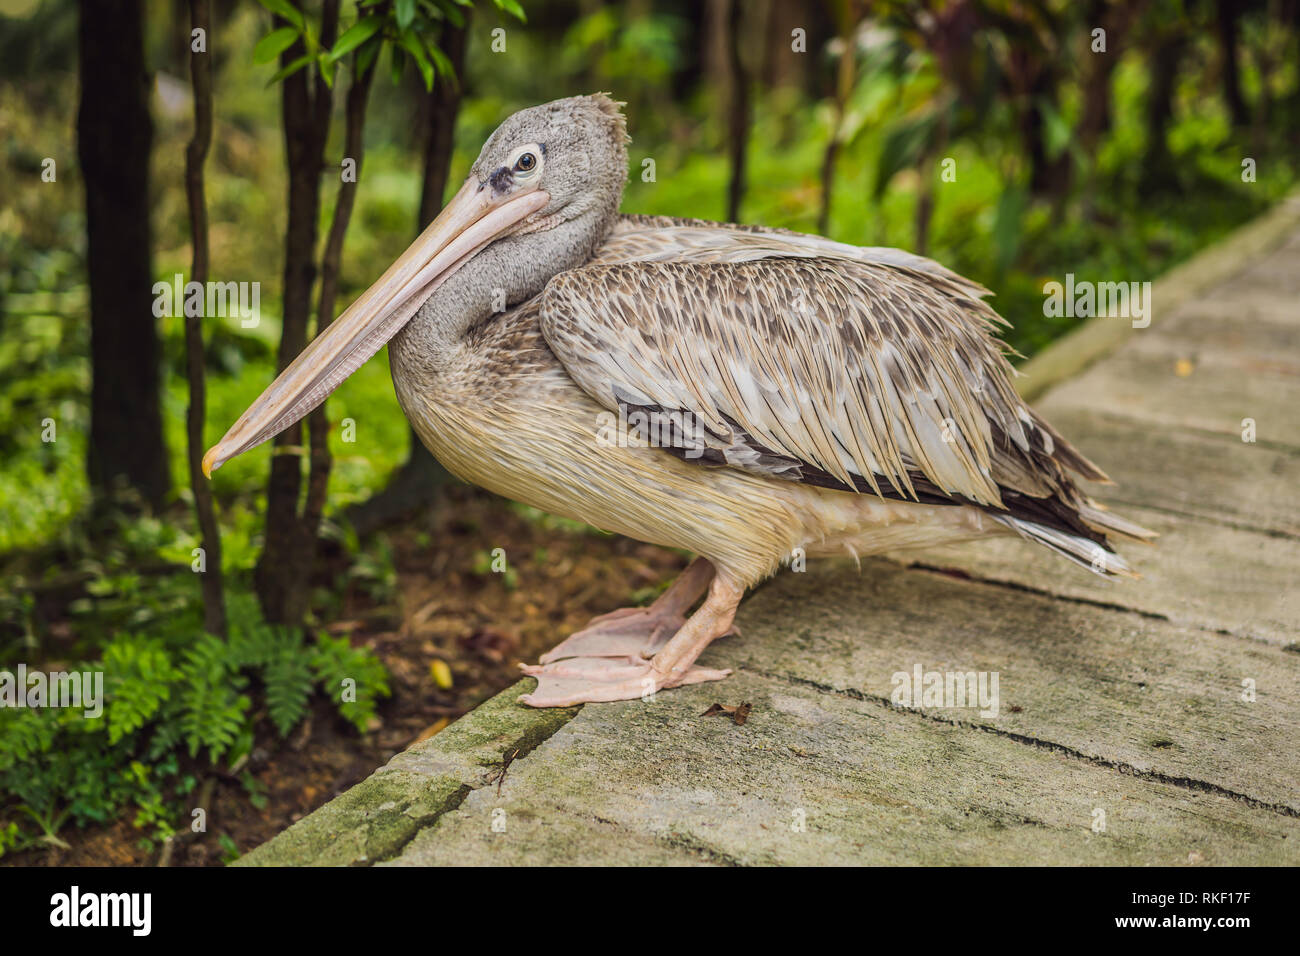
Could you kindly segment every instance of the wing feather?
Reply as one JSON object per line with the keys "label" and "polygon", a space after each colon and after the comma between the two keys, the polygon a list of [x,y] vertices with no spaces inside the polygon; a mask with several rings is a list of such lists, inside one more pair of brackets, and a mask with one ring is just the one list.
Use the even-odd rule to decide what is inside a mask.
{"label": "wing feather", "polygon": [[1025,406],[1010,383],[1013,372],[996,332],[1005,322],[981,299],[988,291],[929,260],[896,250],[860,248],[784,231],[645,217],[624,217],[590,264],[554,277],[541,295],[541,333],[573,379],[601,405],[684,414],[687,426],[673,430],[682,447],[705,447],[707,460],[884,495],[944,496],[1001,509],[1004,491],[1045,498],[1073,489],[1062,466],[1099,480],[1106,477]]}

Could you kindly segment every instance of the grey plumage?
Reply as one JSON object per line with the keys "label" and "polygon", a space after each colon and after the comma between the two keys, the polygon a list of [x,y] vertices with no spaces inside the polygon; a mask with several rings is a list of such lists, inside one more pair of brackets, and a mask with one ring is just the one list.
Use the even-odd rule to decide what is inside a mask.
{"label": "grey plumage", "polygon": [[[366,294],[402,316],[390,349],[396,395],[421,438],[447,467],[467,480],[534,506],[647,541],[688,549],[708,563],[645,612],[627,612],[571,637],[531,672],[543,682],[528,703],[549,705],[637,696],[644,681],[657,688],[726,676],[693,665],[704,645],[727,630],[741,594],[795,552],[856,555],[999,534],[1018,534],[1105,576],[1135,574],[1112,548],[1112,538],[1147,539],[1152,533],[1107,512],[1081,492],[1071,474],[1102,482],[1107,477],[1018,397],[1005,345],[995,335],[1007,323],[984,301],[988,290],[928,259],[898,250],[857,247],[778,229],[617,214],[626,165],[624,117],[606,96],[565,99],[516,114],[492,135],[443,221],[402,258],[443,263],[430,279],[392,279]],[[291,367],[297,392],[278,381],[208,457],[218,463],[263,438],[263,420],[299,414],[317,380]],[[336,364],[352,361],[340,332],[337,340],[315,348]],[[630,440],[610,440],[611,424],[636,420]],[[706,587],[706,601],[688,620],[682,615]]]}

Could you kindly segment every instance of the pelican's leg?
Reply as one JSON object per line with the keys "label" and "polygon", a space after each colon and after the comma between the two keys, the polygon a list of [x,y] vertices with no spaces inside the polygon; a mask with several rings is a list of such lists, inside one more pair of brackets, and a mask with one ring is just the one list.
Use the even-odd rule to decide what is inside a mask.
{"label": "pelican's leg", "polygon": [[714,575],[713,566],[705,558],[696,558],[650,606],[643,608],[624,608],[593,618],[584,629],[575,633],[540,657],[540,663],[547,664],[564,659],[585,657],[650,658],[685,624],[687,613],[708,587]]}
{"label": "pelican's leg", "polygon": [[538,689],[519,698],[521,702],[535,707],[566,706],[581,703],[643,698],[661,689],[726,678],[731,672],[694,666],[696,659],[713,640],[730,632],[743,590],[722,575],[715,575],[709,587],[706,601],[650,660],[631,655],[620,657],[579,657],[541,665],[523,666],[524,673],[538,678]]}

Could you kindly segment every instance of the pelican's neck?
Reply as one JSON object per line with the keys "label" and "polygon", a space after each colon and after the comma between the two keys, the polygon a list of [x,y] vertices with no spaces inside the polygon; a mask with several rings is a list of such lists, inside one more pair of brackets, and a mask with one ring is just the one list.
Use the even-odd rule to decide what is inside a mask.
{"label": "pelican's neck", "polygon": [[617,208],[609,211],[593,210],[540,232],[507,237],[492,243],[447,279],[389,344],[393,377],[430,383],[451,362],[469,330],[492,316],[538,295],[553,276],[587,262],[612,229],[617,217]]}

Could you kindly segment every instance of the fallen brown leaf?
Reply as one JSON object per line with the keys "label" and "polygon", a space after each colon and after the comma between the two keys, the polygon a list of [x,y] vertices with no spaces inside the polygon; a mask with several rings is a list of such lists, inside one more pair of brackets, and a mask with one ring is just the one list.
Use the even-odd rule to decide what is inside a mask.
{"label": "fallen brown leaf", "polygon": [[752,703],[747,701],[737,705],[728,705],[716,703],[712,704],[701,716],[708,716],[716,714],[722,714],[731,717],[737,726],[743,726],[752,710]]}

